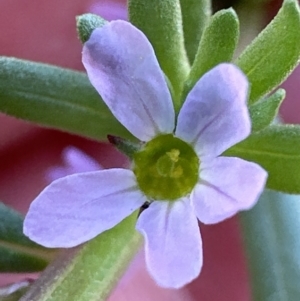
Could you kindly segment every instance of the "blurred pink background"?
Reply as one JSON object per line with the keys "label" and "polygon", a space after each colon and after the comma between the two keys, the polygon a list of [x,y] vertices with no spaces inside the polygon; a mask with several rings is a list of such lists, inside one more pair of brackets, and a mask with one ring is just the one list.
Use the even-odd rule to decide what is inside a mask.
{"label": "blurred pink background", "polygon": [[[77,38],[75,23],[75,16],[92,10],[101,13],[107,19],[126,18],[125,1],[119,0],[90,1],[78,0],[51,1],[43,0],[8,0],[0,2],[0,55],[11,56],[41,62],[45,62],[78,70],[83,70],[81,59],[81,44]],[[90,141],[79,137],[40,127],[5,115],[0,113],[0,200],[25,213],[30,203],[46,184],[45,171],[51,166],[61,163],[61,152],[67,145],[75,145],[98,160],[105,168],[121,166],[126,163],[125,158],[107,144]],[[142,252],[136,257],[124,279],[110,298],[109,301],[136,300],[160,300],[169,301],[184,300],[221,301],[250,301],[250,291],[247,274],[246,263],[242,247],[242,241],[237,217],[216,225],[210,226],[201,226],[204,249],[204,266],[200,277],[191,284],[180,290],[168,290],[160,288],[151,280],[146,271]],[[298,87],[300,76],[299,67],[283,86],[288,90],[286,102],[281,109],[285,122],[300,122]],[[0,279],[1,286],[21,278],[25,275],[15,275],[1,274]],[[275,13],[278,6],[274,0],[269,7],[269,18]]]}

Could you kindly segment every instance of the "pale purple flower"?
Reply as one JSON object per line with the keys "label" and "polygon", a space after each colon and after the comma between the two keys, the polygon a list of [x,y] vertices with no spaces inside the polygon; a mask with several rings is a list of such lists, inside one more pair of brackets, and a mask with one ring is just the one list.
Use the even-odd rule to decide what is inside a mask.
{"label": "pale purple flower", "polygon": [[63,165],[59,166],[54,166],[48,169],[46,173],[46,179],[50,182],[55,180],[72,174],[98,170],[103,169],[101,165],[95,160],[79,149],[73,146],[69,146],[64,149],[62,153],[62,157]]}
{"label": "pale purple flower", "polygon": [[123,3],[115,1],[107,0],[95,0],[89,5],[88,9],[88,13],[89,12],[99,15],[105,19],[109,21],[114,20],[126,20],[127,18],[127,11],[126,2],[124,1]]}
{"label": "pale purple flower", "polygon": [[251,208],[256,202],[263,189],[267,175],[261,167],[254,163],[237,158],[220,156],[225,150],[244,139],[250,134],[250,121],[246,103],[248,88],[247,79],[239,69],[231,64],[221,64],[206,73],[195,85],[189,94],[180,111],[175,126],[175,115],[171,97],[164,75],[155,56],[153,48],[143,33],[129,23],[122,21],[114,21],[94,31],[83,49],[83,62],[91,82],[117,119],[138,139],[145,142],[144,147],[134,156],[132,170],[114,169],[75,174],[55,181],[42,192],[33,202],[25,219],[24,232],[33,240],[47,247],[71,247],[91,239],[104,231],[113,227],[149,200],[150,206],[140,214],[135,228],[144,235],[147,268],[154,279],[161,287],[178,288],[193,280],[199,275],[202,265],[202,244],[197,219],[206,224],[217,223],[232,216],[239,211]]}

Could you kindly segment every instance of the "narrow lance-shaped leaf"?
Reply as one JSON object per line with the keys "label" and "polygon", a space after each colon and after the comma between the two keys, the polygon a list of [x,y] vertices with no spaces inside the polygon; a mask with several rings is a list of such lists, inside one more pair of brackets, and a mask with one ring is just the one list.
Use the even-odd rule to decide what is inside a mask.
{"label": "narrow lance-shaped leaf", "polygon": [[20,299],[20,301],[101,301],[105,301],[116,284],[140,245],[140,236],[135,229],[135,225],[137,217],[137,212],[124,220],[118,225],[112,229],[106,231],[92,240],[77,247],[66,250],[44,271],[25,296]]}
{"label": "narrow lance-shaped leaf", "polygon": [[281,104],[284,99],[286,94],[284,89],[280,89],[270,96],[255,103],[249,107],[249,112],[251,117],[252,125],[252,132],[260,131],[272,123],[275,117],[277,116],[279,108]]}
{"label": "narrow lance-shaped leaf", "polygon": [[251,84],[250,104],[253,103],[276,87],[288,76],[297,65],[300,57],[300,12],[297,0],[285,0],[282,7],[277,15],[274,19],[253,41],[242,53],[238,58],[236,62],[238,66],[242,69],[247,76]]}
{"label": "narrow lance-shaped leaf", "polygon": [[182,89],[182,85],[188,74],[189,70],[189,64],[184,44],[181,9],[179,0],[167,0],[163,1],[159,0],[129,0],[128,4],[130,21],[137,27],[143,31],[150,41],[154,49],[161,67],[172,85],[171,90],[175,107],[178,111],[180,105],[179,100],[180,94]]}
{"label": "narrow lance-shaped leaf", "polygon": [[185,46],[190,63],[192,64],[194,60],[203,31],[211,15],[211,0],[180,0],[181,7],[182,13],[183,24],[184,38]]}
{"label": "narrow lance-shaped leaf", "polygon": [[272,191],[266,190],[261,197],[257,205],[251,210],[241,214],[242,230],[243,230],[247,256],[249,261],[249,267],[251,279],[253,297],[252,301],[294,301],[299,300],[300,292],[300,242],[299,238],[300,228],[300,197],[296,196],[288,195]]}
{"label": "narrow lance-shaped leaf", "polygon": [[17,212],[1,203],[0,204],[0,272],[34,272],[43,270],[54,255],[54,250],[49,250],[34,243],[27,238],[23,233],[23,217]]}
{"label": "narrow lance-shaped leaf", "polygon": [[225,152],[225,155],[239,157],[243,158],[243,159],[256,162],[268,171],[267,187],[271,189],[294,194],[300,194],[300,126],[296,125],[272,125],[272,126],[251,135],[245,140]]}
{"label": "narrow lance-shaped leaf", "polygon": [[228,9],[226,10],[222,10],[213,15],[203,33],[196,56],[189,75],[184,87],[184,91],[182,97],[183,102],[188,93],[202,75],[217,65],[222,62],[228,62],[232,59],[239,37],[239,21],[234,9]]}
{"label": "narrow lance-shaped leaf", "polygon": [[4,113],[49,127],[55,128],[99,140],[105,140],[107,134],[111,134],[124,137],[131,137],[127,130],[118,122],[108,109],[99,95],[90,84],[87,77],[84,73],[65,69],[44,64],[36,63],[12,58],[0,57],[0,111]]}

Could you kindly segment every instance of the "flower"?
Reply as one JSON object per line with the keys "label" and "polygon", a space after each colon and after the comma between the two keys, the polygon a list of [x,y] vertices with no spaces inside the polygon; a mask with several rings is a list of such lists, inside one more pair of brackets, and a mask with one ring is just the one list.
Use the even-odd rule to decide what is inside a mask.
{"label": "flower", "polygon": [[102,166],[95,160],[79,149],[73,146],[68,146],[63,150],[62,155],[62,159],[65,166],[55,166],[48,169],[46,173],[46,178],[51,182],[55,180],[72,174],[85,172],[90,171],[94,171],[102,169]]}
{"label": "flower", "polygon": [[144,235],[145,243],[146,264],[151,275],[160,286],[172,288],[179,288],[191,281],[199,275],[202,265],[202,245],[197,218],[202,222],[208,224],[216,223],[230,217],[239,211],[251,208],[256,202],[265,184],[267,174],[259,165],[236,158],[219,156],[227,149],[247,137],[250,132],[250,120],[246,104],[248,85],[247,79],[239,69],[231,64],[221,64],[209,71],[198,81],[190,92],[178,115],[175,128],[175,114],[170,93],[163,73],[160,68],[151,45],[143,33],[126,21],[113,21],[101,28],[95,29],[83,48],[83,62],[91,82],[117,119],[137,138],[145,143],[141,150],[134,155],[132,170],[114,169],[75,174],[55,181],[42,192],[33,202],[25,219],[24,232],[31,239],[47,247],[71,247],[89,240],[106,230],[111,228],[150,200],[150,206],[140,214],[135,228]]}
{"label": "flower", "polygon": [[95,0],[94,0],[88,7],[88,11],[95,14],[100,15],[105,19],[109,21],[112,20],[118,19],[125,20],[127,19],[127,12],[126,5],[125,1],[120,2],[120,1]]}

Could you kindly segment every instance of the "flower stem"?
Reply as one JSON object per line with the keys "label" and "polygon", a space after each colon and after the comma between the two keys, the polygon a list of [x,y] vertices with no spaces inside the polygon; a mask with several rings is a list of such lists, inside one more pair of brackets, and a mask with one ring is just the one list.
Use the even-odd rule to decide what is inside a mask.
{"label": "flower stem", "polygon": [[131,259],[138,249],[140,245],[140,235],[136,232],[134,228],[137,216],[137,211],[114,228],[105,232],[89,242],[74,248],[68,249],[62,252],[54,262],[48,266],[41,276],[32,286],[28,293],[19,300],[21,301],[89,301],[99,301],[106,300],[112,290],[119,280]]}

